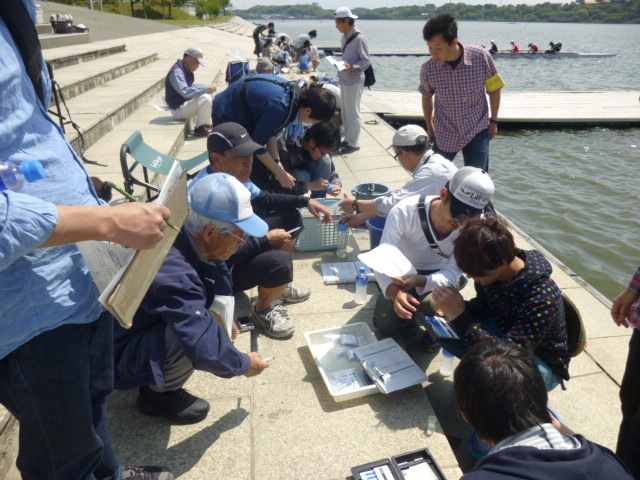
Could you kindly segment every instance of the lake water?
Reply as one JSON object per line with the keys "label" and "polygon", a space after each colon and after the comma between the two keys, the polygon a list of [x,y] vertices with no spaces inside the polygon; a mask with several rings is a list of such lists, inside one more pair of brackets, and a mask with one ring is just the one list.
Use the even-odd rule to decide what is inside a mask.
{"label": "lake water", "polygon": [[[640,263],[640,188],[639,176],[640,148],[640,129],[591,128],[579,130],[559,129],[503,131],[491,143],[491,173],[496,185],[495,205],[502,213],[603,294],[611,299],[619,293]],[[562,41],[565,51],[617,53],[617,57],[596,59],[497,59],[496,63],[510,91],[531,91],[640,90],[640,25],[459,22],[459,38],[463,44],[489,45],[494,39],[500,48],[507,48],[511,39],[524,48],[531,42],[542,48],[552,41]],[[423,21],[363,21],[356,23],[369,40],[370,48],[426,48],[422,33]],[[373,57],[377,81],[375,89],[416,89],[419,83],[419,69],[427,57]],[[315,28],[318,32],[317,45],[339,45],[339,35],[332,20],[276,21],[277,30],[288,33],[292,38]],[[323,60],[319,70],[331,73],[333,68]],[[461,165],[461,157],[455,163]]]}

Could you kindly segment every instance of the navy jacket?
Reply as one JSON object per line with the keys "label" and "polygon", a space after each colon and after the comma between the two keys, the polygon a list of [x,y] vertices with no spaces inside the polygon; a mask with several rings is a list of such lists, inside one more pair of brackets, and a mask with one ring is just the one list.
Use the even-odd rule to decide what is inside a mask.
{"label": "navy jacket", "polygon": [[278,76],[267,74],[260,74],[250,77],[243,77],[230,85],[215,97],[212,108],[213,112],[214,123],[235,122],[245,127],[255,142],[265,146],[270,137],[275,136],[281,131],[280,127],[287,120],[293,96],[293,92],[291,88],[268,81],[251,81],[247,83],[246,98],[243,94],[243,86],[248,79],[263,78],[274,80],[287,84],[287,80]]}
{"label": "navy jacket", "polygon": [[174,88],[169,79],[172,72],[177,69],[181,69],[183,71],[188,87],[192,86],[195,80],[194,73],[190,71],[188,67],[184,64],[182,60],[178,60],[171,68],[165,79],[165,101],[169,107],[173,110],[178,108],[189,99],[185,98]]}
{"label": "navy jacket", "polygon": [[539,449],[528,446],[513,446],[488,455],[477,463],[472,471],[464,475],[460,480],[505,480],[510,479],[533,480],[620,480],[633,478],[626,467],[609,449],[588,441],[580,435],[575,435],[582,445],[578,448],[566,450],[552,449]]}
{"label": "navy jacket", "polygon": [[164,388],[164,371],[165,353],[164,336],[165,326],[169,326],[181,341],[185,353],[196,369],[206,371],[221,377],[228,378],[245,374],[250,368],[250,357],[236,349],[224,330],[208,310],[216,294],[232,295],[232,281],[226,262],[217,260],[209,261],[201,260],[186,232],[182,232],[178,237],[142,302],[130,329],[125,329],[116,323],[114,330],[115,385],[116,389],[128,389],[155,383],[159,388]]}

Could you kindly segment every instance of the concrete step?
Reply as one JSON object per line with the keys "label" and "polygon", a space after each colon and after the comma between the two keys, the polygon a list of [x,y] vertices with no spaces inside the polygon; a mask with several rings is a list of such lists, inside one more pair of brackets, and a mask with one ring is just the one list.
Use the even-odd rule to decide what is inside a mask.
{"label": "concrete step", "polygon": [[82,63],[63,69],[58,72],[54,72],[54,77],[60,86],[64,98],[68,100],[100,85],[104,84],[158,60],[157,52],[150,55],[145,53],[141,54],[138,52],[126,52],[98,59],[89,63]]}
{"label": "concrete step", "polygon": [[43,53],[45,57],[51,64],[55,70],[57,70],[73,65],[124,52],[126,48],[126,44],[97,48],[93,43],[76,47],[75,52],[69,53],[69,49],[63,49],[59,51],[49,50]]}
{"label": "concrete step", "polygon": [[42,50],[47,49],[89,43],[90,41],[90,32],[86,32],[82,33],[56,34],[49,34],[39,35]]}
{"label": "concrete step", "polygon": [[50,34],[54,33],[53,32],[52,24],[48,23],[44,23],[42,24],[36,24],[36,30],[39,35]]}
{"label": "concrete step", "polygon": [[[196,83],[209,83],[215,78],[221,83],[224,77],[219,77],[232,55],[239,51],[245,56],[251,47],[248,39],[238,43],[238,36],[201,28],[199,34],[189,31],[184,39],[172,32],[140,37],[132,37],[128,42],[130,50],[149,55],[157,51],[160,60],[94,88],[89,95],[84,94],[70,99],[67,104],[74,120],[80,127],[84,137],[86,148],[91,146],[163,89],[165,76],[173,63],[190,45],[198,45],[203,49],[208,66],[196,72]],[[76,150],[80,151],[80,140],[75,130],[67,129],[67,138]],[[157,103],[163,105],[164,101],[160,98]],[[157,50],[150,50],[156,46]],[[207,79],[201,76],[206,75]]]}

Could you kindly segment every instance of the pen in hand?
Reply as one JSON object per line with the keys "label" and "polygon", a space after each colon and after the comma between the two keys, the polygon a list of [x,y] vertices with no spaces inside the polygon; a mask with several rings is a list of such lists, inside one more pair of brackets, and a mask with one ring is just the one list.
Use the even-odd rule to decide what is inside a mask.
{"label": "pen in hand", "polygon": [[[134,197],[111,181],[106,182],[113,188],[127,198],[129,201],[134,202],[139,202],[140,200]],[[175,231],[180,232],[180,229],[178,228],[172,223],[168,220],[165,220],[166,224]]]}

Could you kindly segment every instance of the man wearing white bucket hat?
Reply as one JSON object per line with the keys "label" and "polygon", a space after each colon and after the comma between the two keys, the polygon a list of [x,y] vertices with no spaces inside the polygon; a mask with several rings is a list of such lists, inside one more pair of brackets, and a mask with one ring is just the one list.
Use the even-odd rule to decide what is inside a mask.
{"label": "man wearing white bucket hat", "polygon": [[341,154],[352,153],[360,149],[359,140],[362,124],[360,113],[361,98],[364,88],[365,77],[364,72],[370,65],[368,43],[366,37],[355,26],[355,20],[359,17],[353,14],[348,7],[340,7],[335,12],[335,18],[336,28],[343,34],[341,38],[342,58],[345,64],[345,69],[339,72],[341,95],[341,113],[345,134],[345,139],[341,146]]}

